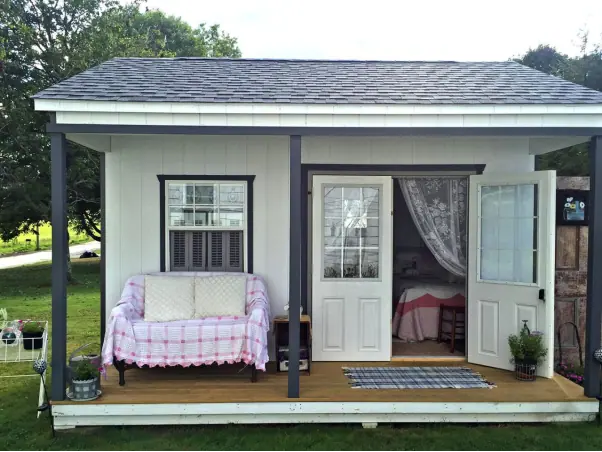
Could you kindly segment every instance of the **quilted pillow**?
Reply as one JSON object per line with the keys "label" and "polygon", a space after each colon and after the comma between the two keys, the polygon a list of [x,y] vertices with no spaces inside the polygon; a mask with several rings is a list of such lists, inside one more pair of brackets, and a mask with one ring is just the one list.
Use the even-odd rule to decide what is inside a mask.
{"label": "quilted pillow", "polygon": [[145,311],[144,320],[150,322],[165,322],[181,320],[188,320],[194,318],[195,303],[194,302],[194,277],[172,276],[155,276],[147,275],[145,278]]}
{"label": "quilted pillow", "polygon": [[199,318],[225,316],[245,316],[246,292],[246,287],[247,277],[244,275],[218,275],[216,276],[196,277],[195,282],[195,318]]}

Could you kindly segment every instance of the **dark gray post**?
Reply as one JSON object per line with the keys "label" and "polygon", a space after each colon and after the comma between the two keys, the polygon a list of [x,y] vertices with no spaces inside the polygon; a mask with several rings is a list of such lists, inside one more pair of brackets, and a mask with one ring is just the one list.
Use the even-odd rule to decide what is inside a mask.
{"label": "dark gray post", "polygon": [[299,398],[300,391],[299,376],[300,341],[300,317],[301,295],[301,201],[301,136],[290,136],[290,216],[289,289],[289,358],[288,381],[288,398]]}
{"label": "dark gray post", "polygon": [[67,255],[68,251],[67,230],[66,154],[67,148],[65,135],[61,133],[51,133],[51,198],[52,210],[51,214],[52,230],[52,360],[52,385],[51,396],[52,400],[64,400],[66,396],[66,346],[67,306]]}
{"label": "dark gray post", "polygon": [[101,348],[104,343],[104,338],[106,327],[106,241],[105,234],[106,230],[105,225],[106,221],[105,206],[105,153],[101,152],[99,156],[100,160],[100,209],[101,223],[100,227],[101,231],[100,266],[100,300],[101,308],[100,331],[101,336],[100,340]]}
{"label": "dark gray post", "polygon": [[584,382],[584,391],[586,396],[595,397],[600,396],[600,365],[594,357],[594,351],[601,347],[602,299],[602,252],[602,136],[592,137],[589,150],[590,164],[589,168],[590,174],[590,183],[588,247],[587,301],[586,312],[586,336]]}

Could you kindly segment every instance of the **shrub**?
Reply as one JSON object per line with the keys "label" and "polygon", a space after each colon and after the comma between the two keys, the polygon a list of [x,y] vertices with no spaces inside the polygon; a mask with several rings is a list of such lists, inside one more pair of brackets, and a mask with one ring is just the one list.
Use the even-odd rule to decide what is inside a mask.
{"label": "shrub", "polygon": [[82,361],[77,364],[73,370],[74,373],[73,380],[78,381],[84,381],[94,379],[100,375],[100,371],[95,367],[88,361]]}
{"label": "shrub", "polygon": [[548,351],[543,342],[544,337],[542,333],[534,331],[535,332],[530,332],[526,322],[518,335],[513,334],[508,337],[508,342],[513,359],[514,362],[521,361],[532,363],[540,363],[547,355]]}
{"label": "shrub", "polygon": [[22,332],[24,333],[33,334],[41,334],[44,330],[44,328],[41,323],[37,322],[29,321],[24,324],[22,328]]}

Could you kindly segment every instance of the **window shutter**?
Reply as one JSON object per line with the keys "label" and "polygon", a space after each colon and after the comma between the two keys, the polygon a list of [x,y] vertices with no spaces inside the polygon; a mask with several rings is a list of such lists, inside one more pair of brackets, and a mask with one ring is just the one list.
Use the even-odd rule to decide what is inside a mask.
{"label": "window shutter", "polygon": [[189,267],[191,271],[204,271],[206,268],[205,262],[206,260],[206,234],[201,231],[190,231],[191,241],[190,247],[191,251],[191,256],[190,263]]}
{"label": "window shutter", "polygon": [[244,236],[242,231],[170,231],[170,271],[212,271],[243,272],[244,266]]}
{"label": "window shutter", "polygon": [[224,246],[224,232],[218,231],[212,231],[207,233],[209,238],[208,242],[209,250],[208,254],[207,271],[225,271]]}
{"label": "window shutter", "polygon": [[242,272],[244,263],[243,254],[243,231],[231,231],[223,233],[227,235],[227,240],[225,240],[225,245],[224,254],[227,259],[225,270],[232,272]]}
{"label": "window shutter", "polygon": [[187,256],[187,239],[185,231],[170,231],[170,269],[173,271],[185,271],[188,269]]}

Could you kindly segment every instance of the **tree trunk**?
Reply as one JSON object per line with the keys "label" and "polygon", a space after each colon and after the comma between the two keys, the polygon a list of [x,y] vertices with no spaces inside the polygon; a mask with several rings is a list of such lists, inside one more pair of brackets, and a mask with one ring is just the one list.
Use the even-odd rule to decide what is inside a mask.
{"label": "tree trunk", "polygon": [[40,240],[39,225],[36,225],[35,227],[35,231],[34,231],[36,235],[36,251],[39,251],[40,249]]}
{"label": "tree trunk", "polygon": [[66,240],[67,246],[66,252],[67,254],[67,282],[69,283],[73,282],[72,270],[72,266],[70,257],[69,246],[69,232],[67,229],[65,232],[67,236],[67,242]]}

